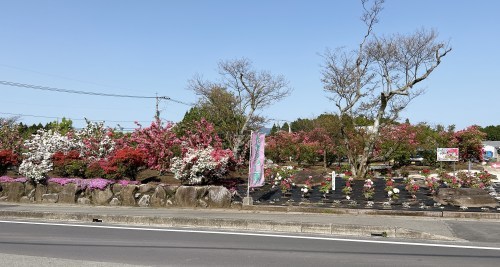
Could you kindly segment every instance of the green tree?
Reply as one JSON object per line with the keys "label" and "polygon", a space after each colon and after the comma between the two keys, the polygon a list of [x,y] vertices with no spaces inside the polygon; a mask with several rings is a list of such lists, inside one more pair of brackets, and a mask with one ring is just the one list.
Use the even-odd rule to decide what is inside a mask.
{"label": "green tree", "polygon": [[483,128],[480,128],[480,131],[486,133],[486,140],[493,141],[500,141],[500,125],[494,126],[495,125],[491,125]]}
{"label": "green tree", "polygon": [[60,122],[58,120],[51,122],[47,123],[44,127],[44,129],[49,130],[55,131],[61,134],[61,135],[65,135],[69,132],[74,130],[73,127],[73,123],[71,119],[67,119],[63,117]]}
{"label": "green tree", "polygon": [[[186,113],[183,119],[178,125],[176,131],[180,135],[184,135],[187,130],[191,129],[203,118],[214,125],[215,131],[221,139],[225,148],[232,148],[235,144],[239,130],[246,119],[237,112],[237,102],[236,98],[232,93],[221,87],[213,87],[207,93],[205,97],[200,99],[198,104],[187,112]],[[259,117],[256,116],[253,120],[249,122],[249,129],[254,130],[258,129],[255,122]]]}

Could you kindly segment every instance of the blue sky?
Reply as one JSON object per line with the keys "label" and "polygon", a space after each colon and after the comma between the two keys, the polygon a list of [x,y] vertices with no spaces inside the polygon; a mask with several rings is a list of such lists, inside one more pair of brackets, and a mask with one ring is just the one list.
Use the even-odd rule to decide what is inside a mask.
{"label": "blue sky", "polygon": [[[266,117],[293,121],[298,118],[311,118],[326,112],[335,112],[335,106],[327,99],[320,80],[322,59],[320,55],[326,48],[351,47],[357,45],[365,31],[360,20],[361,2],[352,0],[322,1],[275,0],[233,1],[197,1],[191,0],[173,1],[88,0],[84,1],[46,0],[1,0],[0,80],[68,89],[117,94],[153,96],[157,93],[185,102],[196,102],[196,96],[186,89],[188,79],[198,73],[211,80],[219,79],[216,68],[220,60],[246,57],[253,61],[255,68],[285,75],[294,91],[291,96],[263,111]],[[387,0],[375,30],[376,34],[409,33],[420,28],[435,28],[440,34],[440,40],[449,41],[453,50],[422,85],[426,90],[425,94],[415,99],[402,115],[402,119],[409,118],[412,123],[425,122],[431,124],[456,125],[458,129],[474,124],[483,126],[500,124],[500,89],[496,80],[500,75],[500,52],[498,48],[500,41],[500,1],[492,0],[467,1],[463,0]],[[116,126],[116,121],[125,128],[135,127],[132,121],[152,121],[155,105],[155,100],[111,98],[49,92],[0,85],[0,117],[9,117],[8,113],[73,118],[75,126],[82,127],[84,118],[106,120],[109,126]],[[162,119],[179,122],[189,106],[172,102],[161,102]],[[20,119],[26,123],[45,123],[55,119],[25,116]]]}

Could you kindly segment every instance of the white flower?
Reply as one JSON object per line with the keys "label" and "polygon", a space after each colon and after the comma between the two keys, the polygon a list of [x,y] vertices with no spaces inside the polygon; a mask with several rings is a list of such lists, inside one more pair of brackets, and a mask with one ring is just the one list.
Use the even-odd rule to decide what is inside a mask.
{"label": "white flower", "polygon": [[302,192],[307,193],[308,192],[308,188],[304,188],[304,191]]}
{"label": "white flower", "polygon": [[388,191],[388,195],[389,197],[393,195],[393,192],[392,191]]}
{"label": "white flower", "polygon": [[395,194],[401,193],[400,192],[400,190],[398,188],[394,188],[393,190]]}
{"label": "white flower", "polygon": [[350,196],[346,196],[346,199],[349,200],[350,200]]}

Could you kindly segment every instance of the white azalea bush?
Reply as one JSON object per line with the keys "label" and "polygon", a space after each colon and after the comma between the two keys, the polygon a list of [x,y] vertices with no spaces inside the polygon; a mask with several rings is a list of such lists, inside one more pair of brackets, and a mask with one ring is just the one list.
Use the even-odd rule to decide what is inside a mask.
{"label": "white azalea bush", "polygon": [[73,149],[78,149],[78,144],[75,143],[66,136],[61,135],[58,132],[48,131],[41,129],[29,139],[23,142],[27,152],[23,153],[24,158],[19,168],[19,173],[36,182],[40,182],[46,178],[48,172],[53,169],[52,157],[57,151],[67,152]]}
{"label": "white azalea bush", "polygon": [[56,152],[67,153],[72,150],[80,151],[80,156],[85,158],[88,163],[96,162],[107,157],[114,151],[115,143],[112,138],[112,132],[104,127],[104,123],[100,123],[87,121],[86,127],[79,131],[75,132],[70,132],[66,136],[51,130],[47,131],[42,129],[37,131],[32,137],[24,142],[24,146],[26,151],[23,155],[23,160],[19,168],[19,173],[38,183],[46,179],[48,172],[53,171],[53,157]]}
{"label": "white azalea bush", "polygon": [[80,154],[86,158],[90,162],[98,161],[105,158],[113,152],[115,148],[115,142],[112,138],[112,131],[104,126],[104,122],[96,122],[86,121],[87,124],[86,127],[72,135],[72,138],[77,145],[80,149]]}
{"label": "white azalea bush", "polygon": [[197,184],[205,184],[221,178],[227,174],[229,170],[235,163],[232,152],[230,150],[216,149],[210,146],[203,148],[189,148],[183,157],[173,157],[171,164],[170,169],[176,179],[180,180],[184,184],[194,185]]}

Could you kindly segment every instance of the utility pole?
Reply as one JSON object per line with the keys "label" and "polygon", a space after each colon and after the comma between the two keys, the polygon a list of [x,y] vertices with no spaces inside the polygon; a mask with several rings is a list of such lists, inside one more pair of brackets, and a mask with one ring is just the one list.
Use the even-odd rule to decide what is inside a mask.
{"label": "utility pole", "polygon": [[157,92],[156,95],[156,104],[155,119],[156,121],[160,121],[160,114],[159,107],[159,103],[160,97],[159,99]]}

